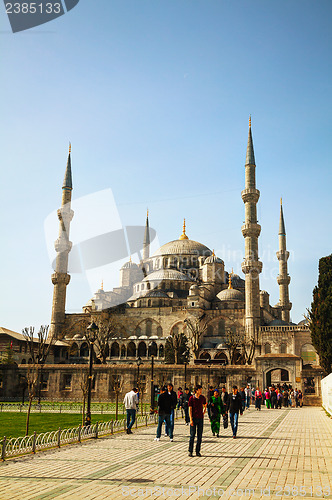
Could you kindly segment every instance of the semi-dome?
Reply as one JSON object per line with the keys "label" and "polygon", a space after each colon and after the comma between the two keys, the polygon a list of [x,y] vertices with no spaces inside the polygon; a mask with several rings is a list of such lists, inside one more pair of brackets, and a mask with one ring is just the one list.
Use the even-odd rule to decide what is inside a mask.
{"label": "semi-dome", "polygon": [[160,298],[169,298],[169,296],[165,291],[158,289],[153,289],[155,290],[150,290],[145,296],[145,297]]}
{"label": "semi-dome", "polygon": [[238,290],[232,288],[228,288],[224,290],[223,290],[217,294],[217,298],[222,301],[244,301],[244,297],[243,293]]}
{"label": "semi-dome", "polygon": [[157,281],[161,282],[166,280],[173,281],[184,281],[193,282],[194,280],[195,279],[191,278],[185,274],[178,271],[174,269],[160,269],[150,274],[143,279],[143,282]]}

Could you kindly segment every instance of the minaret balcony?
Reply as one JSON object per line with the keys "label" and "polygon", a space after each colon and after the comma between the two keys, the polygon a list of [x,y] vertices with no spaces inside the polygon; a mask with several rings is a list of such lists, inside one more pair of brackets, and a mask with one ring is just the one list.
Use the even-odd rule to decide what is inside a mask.
{"label": "minaret balcony", "polygon": [[66,273],[62,273],[54,272],[51,277],[52,283],[53,285],[57,285],[62,284],[67,286],[69,284],[70,280],[70,275],[69,275]]}
{"label": "minaret balcony", "polygon": [[241,193],[242,199],[244,203],[250,202],[257,203],[259,199],[260,195],[260,191],[258,189],[254,188],[247,188],[249,189],[244,189]]}
{"label": "minaret balcony", "polygon": [[65,252],[69,253],[71,250],[72,246],[72,242],[68,241],[66,238],[62,237],[62,238],[57,239],[54,244],[55,249],[57,253],[61,253]]}
{"label": "minaret balcony", "polygon": [[279,250],[276,254],[279,261],[287,261],[289,257],[289,252],[285,250]]}
{"label": "minaret balcony", "polygon": [[244,274],[248,274],[254,272],[261,273],[263,265],[261,261],[258,260],[244,259],[241,266]]}
{"label": "minaret balcony", "polygon": [[253,223],[251,222],[249,223],[245,223],[241,228],[243,236],[246,238],[247,237],[255,237],[257,238],[260,234],[261,230],[261,226],[257,223]]}
{"label": "minaret balcony", "polygon": [[289,285],[289,284],[291,280],[290,276],[279,276],[278,274],[277,281],[278,285]]}

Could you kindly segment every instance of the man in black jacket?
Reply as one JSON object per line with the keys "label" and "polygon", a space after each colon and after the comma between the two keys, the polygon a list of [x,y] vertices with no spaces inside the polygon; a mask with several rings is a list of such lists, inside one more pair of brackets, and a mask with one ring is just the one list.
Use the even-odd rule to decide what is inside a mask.
{"label": "man in black jacket", "polygon": [[165,434],[169,436],[169,438],[172,434],[172,439],[170,440],[173,440],[174,428],[174,415],[175,409],[177,405],[177,395],[175,391],[173,389],[173,384],[169,382],[167,385],[168,395],[170,396],[171,400],[171,406],[170,421],[170,425],[166,424],[165,430]]}
{"label": "man in black jacket", "polygon": [[230,421],[233,433],[233,438],[236,438],[237,429],[238,425],[238,421],[239,411],[242,416],[243,414],[242,398],[238,392],[238,388],[234,384],[233,389],[233,391],[231,395],[229,395],[227,408],[229,412],[230,417]]}
{"label": "man in black jacket", "polygon": [[225,407],[227,408],[228,404],[229,395],[227,391],[225,386],[222,387],[222,391],[221,395],[222,401]]}
{"label": "man in black jacket", "polygon": [[189,414],[189,399],[191,395],[189,390],[186,386],[185,391],[180,397],[180,405],[183,409],[185,414],[185,421],[186,425],[189,425],[190,421]]}
{"label": "man in black jacket", "polygon": [[160,441],[162,424],[165,420],[166,425],[169,430],[170,441],[173,441],[173,432],[170,424],[170,418],[172,406],[172,400],[165,386],[161,388],[160,394],[158,398],[158,416],[159,414],[157,430],[155,441]]}

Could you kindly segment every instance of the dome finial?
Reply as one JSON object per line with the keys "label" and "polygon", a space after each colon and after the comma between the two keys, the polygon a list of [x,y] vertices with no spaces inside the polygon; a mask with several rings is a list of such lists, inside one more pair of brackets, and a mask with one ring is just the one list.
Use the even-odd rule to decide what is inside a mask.
{"label": "dome finial", "polygon": [[232,269],[231,273],[229,273],[229,284],[228,289],[233,289],[232,285],[232,281],[230,280],[232,280],[233,268]]}
{"label": "dome finial", "polygon": [[249,115],[249,127],[251,127],[251,115]]}
{"label": "dome finial", "polygon": [[104,290],[104,284],[102,279],[101,284],[101,290]]}
{"label": "dome finial", "polygon": [[213,248],[212,255],[214,258],[215,254],[214,249]]}
{"label": "dome finial", "polygon": [[129,262],[132,263],[132,259],[130,255]]}
{"label": "dome finial", "polygon": [[280,199],[280,204],[282,207],[282,196]]}
{"label": "dome finial", "polygon": [[186,226],[185,219],[184,217],[183,227],[183,231],[179,239],[182,240],[188,239],[188,236],[186,234]]}
{"label": "dome finial", "polygon": [[147,219],[149,216],[149,209],[147,207]]}
{"label": "dome finial", "polygon": [[71,142],[69,142],[69,154],[71,154]]}

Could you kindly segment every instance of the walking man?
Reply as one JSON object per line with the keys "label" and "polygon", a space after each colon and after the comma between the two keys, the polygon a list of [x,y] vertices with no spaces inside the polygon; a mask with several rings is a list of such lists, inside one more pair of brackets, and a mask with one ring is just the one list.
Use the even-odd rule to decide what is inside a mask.
{"label": "walking man", "polygon": [[132,428],[135,422],[136,412],[138,401],[137,388],[133,388],[132,390],[125,394],[124,400],[123,402],[126,410],[127,416],[127,426],[126,430],[127,434],[132,434],[131,428]]}
{"label": "walking man", "polygon": [[247,385],[245,389],[244,388],[245,394],[246,407],[248,410],[250,406],[251,394],[251,389],[249,385]]}
{"label": "walking man", "polygon": [[204,415],[206,411],[207,403],[205,398],[202,394],[202,385],[197,385],[194,390],[194,395],[191,396],[189,400],[190,431],[189,452],[189,456],[192,457],[193,453],[194,443],[196,432],[197,430],[196,456],[201,457],[200,451],[203,431],[203,425]]}
{"label": "walking man", "polygon": [[165,436],[169,435],[169,438],[171,434],[173,440],[174,428],[174,417],[175,409],[177,405],[177,397],[176,393],[173,389],[173,384],[168,382],[167,387],[169,397],[170,395],[171,401],[170,423],[169,426],[165,420]]}
{"label": "walking man", "polygon": [[230,421],[233,433],[233,438],[236,438],[237,431],[238,425],[238,421],[239,411],[241,416],[243,413],[242,400],[240,395],[238,392],[238,388],[234,384],[232,393],[229,397],[228,404],[228,409],[230,417]]}
{"label": "walking man", "polygon": [[156,435],[154,439],[156,441],[160,441],[162,425],[165,420],[166,427],[169,431],[169,435],[171,443],[173,440],[173,434],[171,425],[170,420],[172,401],[170,395],[168,394],[167,387],[163,386],[161,389],[160,394],[158,398],[158,423]]}
{"label": "walking man", "polygon": [[185,422],[187,426],[190,422],[189,413],[189,400],[191,395],[188,388],[186,386],[185,391],[181,396],[180,399],[180,404],[185,414]]}

